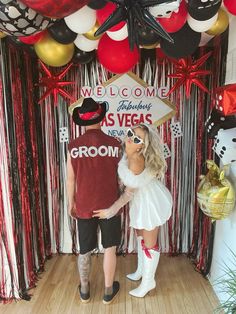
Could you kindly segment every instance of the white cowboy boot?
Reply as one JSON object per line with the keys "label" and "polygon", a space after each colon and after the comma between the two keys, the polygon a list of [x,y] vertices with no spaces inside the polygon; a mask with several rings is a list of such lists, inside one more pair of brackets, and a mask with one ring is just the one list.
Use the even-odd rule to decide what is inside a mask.
{"label": "white cowboy boot", "polygon": [[129,294],[136,297],[144,297],[148,292],[156,287],[155,274],[158,265],[160,254],[161,253],[157,251],[152,249],[148,250],[151,256],[151,258],[146,255],[145,251],[143,251],[143,267],[142,280],[140,285],[135,289],[130,291]]}
{"label": "white cowboy boot", "polygon": [[130,274],[127,274],[126,277],[131,280],[136,281],[140,280],[142,276],[143,257],[143,256],[141,240],[142,242],[142,238],[143,240],[142,236],[138,236],[137,239],[137,268],[135,272]]}

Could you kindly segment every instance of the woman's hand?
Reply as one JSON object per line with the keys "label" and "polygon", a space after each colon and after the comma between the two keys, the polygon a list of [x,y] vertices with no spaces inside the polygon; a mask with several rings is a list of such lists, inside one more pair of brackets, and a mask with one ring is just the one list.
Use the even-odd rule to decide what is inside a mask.
{"label": "woman's hand", "polygon": [[122,194],[120,195],[119,199],[114,202],[108,209],[102,209],[93,211],[93,217],[97,217],[100,219],[108,219],[115,216],[123,206],[127,204],[133,197],[133,196],[135,189],[126,187],[126,188]]}
{"label": "woman's hand", "polygon": [[109,217],[110,211],[109,209],[99,209],[101,210],[96,210],[92,212],[94,213],[92,217],[96,217],[100,219],[106,219],[111,217]]}

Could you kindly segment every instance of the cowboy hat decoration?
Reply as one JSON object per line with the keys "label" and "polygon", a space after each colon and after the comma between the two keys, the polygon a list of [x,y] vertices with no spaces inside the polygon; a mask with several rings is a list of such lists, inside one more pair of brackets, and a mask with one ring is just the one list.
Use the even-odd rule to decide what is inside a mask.
{"label": "cowboy hat decoration", "polygon": [[87,126],[91,125],[96,124],[102,121],[105,116],[106,112],[106,102],[101,103],[97,102],[92,98],[85,98],[83,101],[81,106],[77,107],[74,108],[72,116],[74,123],[81,126]]}

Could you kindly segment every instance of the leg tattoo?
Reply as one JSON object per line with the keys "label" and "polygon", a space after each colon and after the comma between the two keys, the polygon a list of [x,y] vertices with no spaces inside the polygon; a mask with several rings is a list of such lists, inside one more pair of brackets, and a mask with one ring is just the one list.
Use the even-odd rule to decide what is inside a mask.
{"label": "leg tattoo", "polygon": [[89,252],[85,254],[80,254],[78,258],[78,268],[80,277],[81,291],[83,293],[87,293],[89,290],[89,278],[91,266],[91,252]]}

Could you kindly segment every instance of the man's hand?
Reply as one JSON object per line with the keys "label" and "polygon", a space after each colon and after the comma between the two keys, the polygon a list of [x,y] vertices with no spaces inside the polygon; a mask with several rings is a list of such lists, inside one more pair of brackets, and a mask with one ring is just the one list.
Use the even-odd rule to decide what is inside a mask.
{"label": "man's hand", "polygon": [[72,205],[74,206],[68,205],[68,214],[71,218],[75,219],[76,217],[76,211],[75,204]]}

